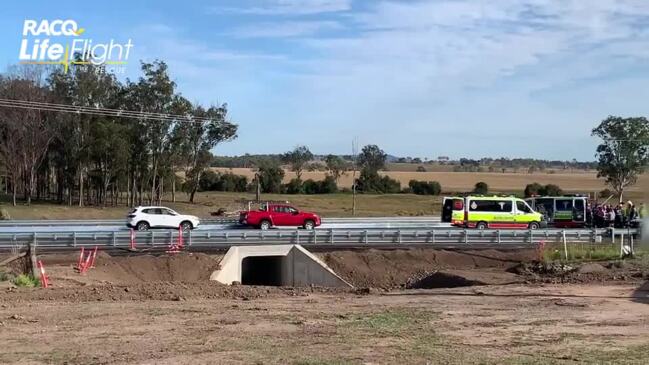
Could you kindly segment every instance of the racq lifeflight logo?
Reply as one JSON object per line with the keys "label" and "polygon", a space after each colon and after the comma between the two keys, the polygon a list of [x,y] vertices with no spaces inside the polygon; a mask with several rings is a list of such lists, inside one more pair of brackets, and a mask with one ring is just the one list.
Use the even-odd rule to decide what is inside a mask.
{"label": "racq lifeflight logo", "polygon": [[110,72],[119,73],[125,72],[123,66],[127,64],[133,44],[131,38],[125,43],[120,43],[111,38],[108,42],[97,42],[90,38],[84,37],[86,29],[79,27],[75,20],[34,20],[28,19],[24,21],[19,58],[21,64],[33,64],[62,65],[67,73],[71,65],[99,65],[110,66]]}

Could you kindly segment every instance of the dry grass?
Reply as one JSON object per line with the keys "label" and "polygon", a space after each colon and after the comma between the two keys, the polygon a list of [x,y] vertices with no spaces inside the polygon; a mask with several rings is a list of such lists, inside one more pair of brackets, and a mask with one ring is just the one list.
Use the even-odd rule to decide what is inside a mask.
{"label": "dry grass", "polygon": [[[501,192],[522,191],[526,185],[535,182],[542,184],[556,184],[566,191],[571,192],[598,192],[606,187],[603,180],[597,178],[596,172],[550,173],[536,173],[532,174],[522,173],[495,173],[451,172],[445,171],[437,172],[429,171],[425,172],[407,171],[385,171],[384,174],[400,181],[402,186],[406,186],[410,180],[438,181],[445,192],[462,192],[472,190],[475,184],[481,181],[486,182],[492,191]],[[251,180],[254,176],[253,170],[248,168],[214,168],[214,170],[222,172],[230,172],[247,177]],[[326,172],[304,172],[303,179],[323,180]],[[353,179],[351,173],[347,173],[339,181],[339,187],[351,187]],[[649,175],[645,174],[640,179],[639,183],[629,190],[633,192],[641,191],[641,185],[649,183]],[[296,176],[293,172],[287,171],[283,182],[287,182]]]}
{"label": "dry grass", "polygon": [[[520,194],[526,184],[533,182],[557,184],[567,192],[578,192],[585,193],[599,191],[604,188],[602,181],[597,179],[595,174],[585,173],[562,174],[470,173],[446,172],[401,172],[389,171],[389,175],[400,180],[404,187],[410,179],[440,181],[445,193],[470,191],[476,182],[485,180],[493,192],[513,193]],[[438,215],[442,197],[405,194],[366,195],[358,194],[356,216],[389,216]],[[23,206],[11,207],[5,203],[2,208],[6,209],[13,219],[123,219],[129,210],[126,206],[101,208],[93,207],[82,208],[46,203],[35,203],[31,207]],[[231,212],[245,208],[240,200],[253,200],[255,195],[246,193],[200,192],[196,194],[196,204],[187,204],[187,195],[178,193],[178,202],[172,204],[168,195],[162,203],[181,212],[206,217],[221,207]],[[342,193],[325,195],[294,195],[264,194],[261,199],[289,201],[301,209],[318,212],[326,217],[343,217],[352,215],[352,195]],[[649,175],[645,174],[635,186],[625,195],[625,199],[636,201],[649,201]],[[252,169],[221,169],[248,176],[253,174]],[[318,179],[324,177],[324,172],[306,172],[304,178]],[[351,184],[352,179],[350,173],[341,179],[340,185]],[[286,181],[294,176],[292,172],[287,172]]]}
{"label": "dry grass", "polygon": [[[359,195],[357,197],[357,216],[396,216],[429,215],[438,214],[441,198],[432,196],[420,196],[408,194],[382,195]],[[4,206],[13,219],[121,219],[125,217],[129,209],[125,206],[100,208],[96,207],[75,207],[46,203],[35,203],[31,206]],[[239,193],[204,192],[196,194],[196,204],[187,203],[185,194],[180,194],[178,202],[163,201],[164,205],[183,213],[206,217],[220,208],[224,208],[229,212],[235,212],[246,207],[241,201],[254,199],[254,194]],[[326,217],[339,217],[352,216],[352,194],[299,195],[263,194],[262,199],[268,200],[289,201],[297,207],[304,210],[314,211]]]}

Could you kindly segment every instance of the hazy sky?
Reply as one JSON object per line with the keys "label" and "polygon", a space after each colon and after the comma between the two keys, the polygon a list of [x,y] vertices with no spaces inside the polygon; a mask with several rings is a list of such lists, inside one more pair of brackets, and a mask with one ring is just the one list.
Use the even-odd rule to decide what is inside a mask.
{"label": "hazy sky", "polygon": [[647,84],[649,80],[649,0],[444,0],[416,1],[344,0],[236,0],[228,1],[161,1],[151,2],[127,1],[96,2],[80,1],[5,1],[0,18],[0,66],[17,63],[24,19],[73,19],[86,29],[86,36],[98,39],[132,40],[135,45],[127,76],[138,77],[138,59],[167,61],[180,92],[191,100],[205,104],[228,102],[232,119],[240,125],[239,140],[217,147],[217,154],[268,153],[283,152],[298,144],[306,144],[315,153],[350,153],[352,137],[357,136],[361,145],[375,143],[392,155],[435,158],[440,155],[455,157],[526,157],[592,160],[596,143],[589,131],[607,115],[636,116],[649,115]]}

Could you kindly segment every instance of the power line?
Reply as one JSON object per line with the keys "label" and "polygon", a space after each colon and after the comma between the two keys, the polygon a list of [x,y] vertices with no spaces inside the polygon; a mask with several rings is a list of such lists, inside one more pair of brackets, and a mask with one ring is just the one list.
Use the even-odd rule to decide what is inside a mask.
{"label": "power line", "polygon": [[157,113],[119,109],[77,106],[64,104],[60,104],[30,101],[0,98],[0,107],[14,108],[32,110],[69,113],[98,116],[102,116],[151,120],[177,122],[185,122],[194,123],[209,122],[214,120],[214,118],[202,117],[198,117],[190,115],[181,115]]}

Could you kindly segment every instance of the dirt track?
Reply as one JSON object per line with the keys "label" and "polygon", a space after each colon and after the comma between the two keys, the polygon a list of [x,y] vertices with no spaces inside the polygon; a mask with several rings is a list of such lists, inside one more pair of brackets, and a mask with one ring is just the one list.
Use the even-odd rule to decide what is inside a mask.
{"label": "dirt track", "polygon": [[[649,352],[649,282],[649,274],[643,262],[614,265],[589,264],[563,273],[560,266],[519,265],[518,261],[531,253],[411,251],[341,252],[322,254],[324,259],[357,285],[382,289],[341,289],[226,286],[206,281],[205,271],[214,270],[220,258],[200,254],[171,257],[100,257],[95,268],[83,277],[72,270],[75,255],[46,257],[55,287],[50,289],[0,288],[0,363],[146,364],[209,363],[289,363],[312,364],[343,363],[569,363],[645,363]],[[441,273],[479,283],[497,283],[504,278],[517,278],[515,284],[408,290],[395,288],[416,282],[453,283],[452,279],[432,280]]]}

